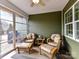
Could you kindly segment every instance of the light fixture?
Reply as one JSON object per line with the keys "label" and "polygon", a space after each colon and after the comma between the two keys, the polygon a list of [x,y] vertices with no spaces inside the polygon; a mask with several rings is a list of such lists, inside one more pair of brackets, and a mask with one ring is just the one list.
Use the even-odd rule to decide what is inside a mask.
{"label": "light fixture", "polygon": [[38,4],[39,2],[39,0],[33,0],[31,1],[35,4]]}

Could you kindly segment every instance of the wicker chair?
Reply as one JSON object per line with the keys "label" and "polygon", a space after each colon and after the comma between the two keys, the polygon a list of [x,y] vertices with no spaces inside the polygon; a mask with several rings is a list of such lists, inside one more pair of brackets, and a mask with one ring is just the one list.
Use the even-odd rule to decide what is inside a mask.
{"label": "wicker chair", "polygon": [[[60,45],[61,40],[60,39],[60,35],[58,34],[52,34],[50,40],[48,37],[47,42],[47,44],[43,44],[39,47],[40,49],[40,54],[44,53],[45,54],[51,59],[53,59],[56,53],[58,52]],[[55,49],[56,49],[56,50],[55,51]]]}

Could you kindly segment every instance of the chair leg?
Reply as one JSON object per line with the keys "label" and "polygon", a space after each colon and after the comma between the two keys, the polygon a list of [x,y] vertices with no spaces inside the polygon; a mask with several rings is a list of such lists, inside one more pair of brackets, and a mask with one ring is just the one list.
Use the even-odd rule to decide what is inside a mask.
{"label": "chair leg", "polygon": [[18,55],[20,52],[20,48],[16,48],[18,49]]}
{"label": "chair leg", "polygon": [[51,59],[53,59],[52,55],[50,58]]}
{"label": "chair leg", "polygon": [[41,47],[40,49],[40,56],[41,54]]}
{"label": "chair leg", "polygon": [[30,55],[31,51],[30,53],[31,49],[29,48],[28,47],[29,53]]}

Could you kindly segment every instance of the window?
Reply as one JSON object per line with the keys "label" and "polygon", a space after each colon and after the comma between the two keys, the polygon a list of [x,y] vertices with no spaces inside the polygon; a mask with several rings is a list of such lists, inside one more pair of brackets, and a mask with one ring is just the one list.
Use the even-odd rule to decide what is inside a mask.
{"label": "window", "polygon": [[74,40],[79,42],[79,1],[78,1],[65,13],[64,17],[65,15],[65,36],[70,38]]}

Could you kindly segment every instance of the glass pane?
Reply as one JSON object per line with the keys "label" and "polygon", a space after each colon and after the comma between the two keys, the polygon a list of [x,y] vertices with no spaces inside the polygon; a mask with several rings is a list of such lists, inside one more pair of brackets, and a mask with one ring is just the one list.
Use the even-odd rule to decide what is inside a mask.
{"label": "glass pane", "polygon": [[72,24],[68,24],[67,26],[66,24],[66,35],[71,36],[72,38],[73,32],[73,28]]}
{"label": "glass pane", "polygon": [[75,20],[79,20],[79,1],[75,6]]}
{"label": "glass pane", "polygon": [[76,25],[76,39],[79,39],[79,22],[77,22]]}
{"label": "glass pane", "polygon": [[1,24],[4,31],[8,30],[10,26],[12,27],[13,26],[13,22],[2,20],[1,19]]}
{"label": "glass pane", "polygon": [[16,23],[16,30],[22,30],[22,31],[26,30],[26,25],[24,24]]}
{"label": "glass pane", "polygon": [[26,24],[26,19],[22,17],[18,16],[16,16],[16,22]]}
{"label": "glass pane", "polygon": [[1,19],[11,21],[13,21],[13,17],[12,13],[2,10],[1,11],[1,17],[0,15]]}

